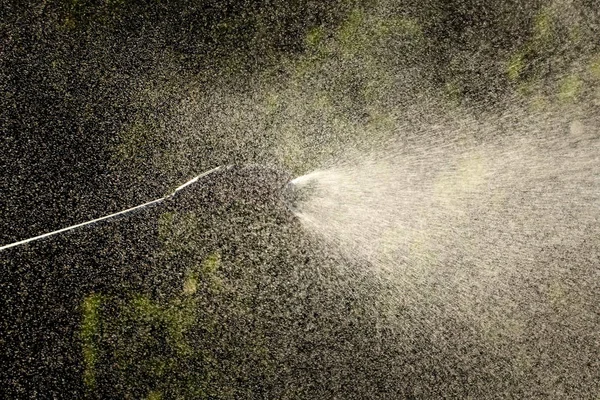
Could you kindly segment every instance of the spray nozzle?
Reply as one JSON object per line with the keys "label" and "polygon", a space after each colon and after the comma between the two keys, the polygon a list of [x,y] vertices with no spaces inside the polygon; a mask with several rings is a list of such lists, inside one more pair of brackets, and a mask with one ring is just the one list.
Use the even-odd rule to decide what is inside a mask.
{"label": "spray nozzle", "polygon": [[283,189],[283,198],[285,203],[292,211],[296,211],[301,203],[308,201],[316,192],[316,186],[314,180],[309,180],[296,178],[288,182]]}

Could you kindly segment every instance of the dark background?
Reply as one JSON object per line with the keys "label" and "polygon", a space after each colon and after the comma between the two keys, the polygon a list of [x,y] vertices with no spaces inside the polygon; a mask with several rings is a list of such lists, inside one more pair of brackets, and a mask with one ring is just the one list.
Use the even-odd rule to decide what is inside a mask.
{"label": "dark background", "polygon": [[[266,211],[239,204],[213,218],[203,218],[194,253],[173,257],[156,251],[160,246],[158,221],[164,210],[158,208],[0,253],[2,306],[3,387],[8,398],[143,398],[154,388],[153,375],[134,371],[114,373],[116,355],[99,361],[99,380],[94,391],[84,386],[84,366],[77,334],[81,321],[81,302],[90,292],[111,296],[105,316],[121,315],[131,292],[140,291],[155,299],[171,299],[187,268],[219,248],[225,263],[224,281],[249,286],[257,298],[250,308],[259,328],[237,315],[234,305],[242,301],[205,292],[206,302],[228,327],[217,333],[195,332],[196,344],[229,366],[214,367],[214,380],[192,374],[208,367],[199,361],[171,369],[166,399],[181,393],[188,398],[379,398],[415,394],[416,380],[423,385],[422,393],[437,397],[450,393],[465,395],[469,375],[480,393],[492,394],[499,380],[486,389],[493,371],[477,365],[504,365],[503,355],[478,355],[477,344],[447,335],[456,348],[447,351],[460,359],[461,351],[469,354],[468,366],[477,374],[442,368],[453,360],[436,360],[434,339],[413,337],[400,355],[380,343],[397,340],[398,331],[375,342],[372,329],[378,321],[364,297],[352,293],[383,290],[370,276],[350,277],[332,267],[331,256],[323,249],[309,251],[309,240],[277,209]],[[146,85],[166,85],[178,76],[194,76],[207,92],[224,86],[240,93],[251,92],[255,76],[265,69],[285,74],[284,61],[311,52],[306,36],[318,28],[325,39],[334,37],[358,9],[367,14],[377,1],[103,1],[0,2],[0,134],[2,141],[0,172],[2,190],[0,244],[6,244],[113,212],[160,196],[187,175],[158,170],[152,165],[116,168],[115,149],[122,140],[121,132],[136,121],[169,121],[181,100],[177,88],[159,92],[164,96],[149,102],[143,98]],[[598,40],[573,41],[566,32],[571,20],[560,20],[551,27],[553,40],[535,47],[536,24],[548,1],[429,0],[389,2],[388,15],[409,17],[419,22],[426,40],[413,55],[390,53],[387,57],[420,70],[420,82],[406,82],[406,93],[435,93],[445,101],[458,104],[475,113],[499,113],[524,81],[552,82],[571,60],[598,52]],[[594,1],[574,1],[584,38],[598,37],[598,7]],[[525,63],[516,82],[495,61],[508,59],[518,51]],[[352,100],[345,110],[360,117],[364,100],[354,96],[351,83],[343,94]],[[212,382],[202,396],[186,392],[190,379]],[[215,162],[246,160],[243,150],[215,158]],[[270,342],[262,359],[251,351],[260,340]],[[280,302],[279,316],[261,308],[263,302]],[[169,355],[166,344],[158,344],[146,352]],[[247,275],[235,276],[235,264],[247,265]],[[276,332],[272,338],[248,336],[248,332]],[[144,145],[167,146],[169,141],[155,138]],[[354,291],[331,291],[335,285],[359,288]],[[214,214],[214,204],[202,204],[204,214]],[[263,247],[273,237],[281,251]],[[257,258],[264,257],[272,270],[266,271]],[[520,378],[502,376],[506,386]],[[459,332],[461,322],[448,321]],[[286,266],[299,266],[295,276]],[[356,313],[356,319],[348,318],[348,309]],[[210,147],[195,151],[210,154]],[[396,382],[402,369],[403,383]]]}

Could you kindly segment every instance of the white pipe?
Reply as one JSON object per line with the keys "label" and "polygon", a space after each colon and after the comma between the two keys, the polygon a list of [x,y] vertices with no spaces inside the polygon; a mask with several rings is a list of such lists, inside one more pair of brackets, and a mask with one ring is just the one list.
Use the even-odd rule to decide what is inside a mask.
{"label": "white pipe", "polygon": [[16,242],[9,244],[0,247],[0,251],[21,245],[47,237],[74,229],[97,222],[108,219],[134,211],[134,210],[143,208],[153,204],[161,202],[174,196],[177,192],[190,185],[196,182],[201,178],[206,176],[222,168],[222,166],[218,166],[197,176],[176,188],[171,194],[165,196],[145,203],[131,208],[88,221],[37,236]]}

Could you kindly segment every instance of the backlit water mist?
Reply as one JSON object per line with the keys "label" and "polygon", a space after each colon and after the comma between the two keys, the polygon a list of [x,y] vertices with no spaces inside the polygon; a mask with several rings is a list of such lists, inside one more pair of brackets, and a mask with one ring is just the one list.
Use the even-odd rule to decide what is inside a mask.
{"label": "backlit water mist", "polygon": [[425,136],[422,145],[409,147],[396,144],[384,151],[358,156],[330,168],[319,170],[297,178],[293,181],[299,189],[306,187],[307,194],[297,206],[297,214],[306,226],[354,256],[368,260],[382,269],[402,269],[403,265],[426,261],[437,263],[460,256],[477,263],[483,268],[512,261],[528,262],[532,254],[548,246],[580,243],[598,227],[600,212],[600,143],[596,137],[547,131],[545,137],[531,137],[521,132],[522,137],[490,143],[470,144],[454,140],[428,144]]}
{"label": "backlit water mist", "polygon": [[[530,371],[540,345],[557,347],[547,351],[549,376],[571,376],[580,368],[590,376],[589,363],[598,339],[598,320],[600,213],[600,144],[596,127],[586,126],[578,121],[565,125],[549,119],[542,123],[529,120],[514,124],[510,133],[502,132],[499,125],[487,124],[481,140],[466,140],[484,124],[465,125],[457,132],[448,132],[447,141],[425,135],[411,144],[391,143],[382,151],[350,157],[331,167],[315,171],[295,179],[294,185],[307,193],[296,207],[296,213],[305,228],[346,256],[359,261],[390,284],[389,308],[408,307],[432,329],[437,330],[443,326],[440,318],[452,318],[466,323],[492,353],[501,354]],[[406,325],[406,316],[396,321],[396,330]],[[441,332],[440,344],[446,340]]]}

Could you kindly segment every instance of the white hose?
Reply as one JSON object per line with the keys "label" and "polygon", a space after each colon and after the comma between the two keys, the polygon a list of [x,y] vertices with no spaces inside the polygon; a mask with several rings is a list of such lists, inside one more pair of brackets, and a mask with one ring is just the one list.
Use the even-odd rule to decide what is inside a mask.
{"label": "white hose", "polygon": [[176,188],[173,192],[165,196],[127,209],[98,218],[85,222],[74,225],[54,231],[2,246],[0,247],[0,251],[8,249],[57,234],[71,230],[100,221],[109,219],[117,216],[126,214],[135,210],[143,208],[156,203],[159,203],[172,197],[179,191],[196,182],[201,178],[206,176],[223,168],[223,166],[219,166],[197,176]]}

